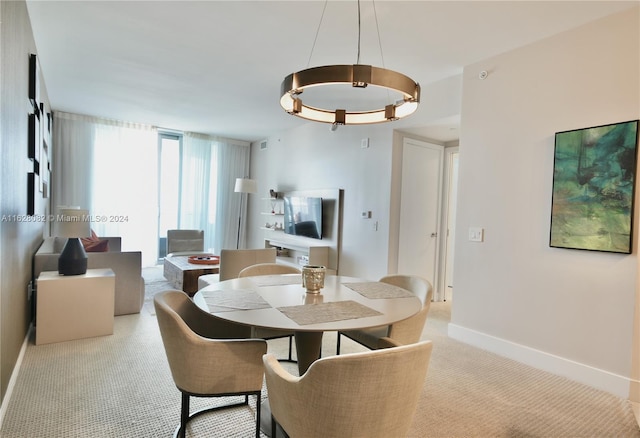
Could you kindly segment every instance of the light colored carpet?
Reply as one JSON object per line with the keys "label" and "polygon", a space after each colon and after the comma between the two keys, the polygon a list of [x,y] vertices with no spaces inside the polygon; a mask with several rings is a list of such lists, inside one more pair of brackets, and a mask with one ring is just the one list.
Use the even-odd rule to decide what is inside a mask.
{"label": "light colored carpet", "polygon": [[145,280],[145,298],[143,307],[150,315],[155,315],[155,311],[153,303],[153,296],[157,293],[169,289],[175,289],[163,276],[163,267],[161,266],[143,268],[143,276]]}
{"label": "light colored carpet", "polygon": [[[115,317],[115,335],[39,346],[29,344],[6,414],[0,436],[7,438],[64,437],[169,437],[179,421],[180,395],[171,378],[155,318],[145,305],[141,314]],[[434,340],[434,349],[428,375],[410,436],[419,437],[640,437],[640,431],[629,402],[605,393],[497,356],[449,339],[446,335],[450,307],[448,303],[433,303],[422,338]],[[253,429],[254,402],[252,397],[250,408],[241,407],[204,416],[192,422],[187,437],[251,437]],[[147,272],[147,305],[154,293],[167,287],[162,279]],[[286,339],[269,341],[269,350],[284,357],[288,346]],[[324,336],[323,354],[335,353],[335,334],[329,333]],[[344,339],[343,352],[364,351],[363,347]],[[193,409],[210,400],[193,399]],[[294,373],[296,365],[284,364]]]}

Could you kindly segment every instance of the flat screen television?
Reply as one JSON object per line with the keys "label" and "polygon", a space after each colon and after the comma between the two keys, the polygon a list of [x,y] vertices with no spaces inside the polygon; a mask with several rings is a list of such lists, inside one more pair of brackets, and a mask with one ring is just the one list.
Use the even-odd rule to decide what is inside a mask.
{"label": "flat screen television", "polygon": [[322,239],[322,198],[318,197],[284,196],[284,233],[292,235],[301,236],[318,239]]}

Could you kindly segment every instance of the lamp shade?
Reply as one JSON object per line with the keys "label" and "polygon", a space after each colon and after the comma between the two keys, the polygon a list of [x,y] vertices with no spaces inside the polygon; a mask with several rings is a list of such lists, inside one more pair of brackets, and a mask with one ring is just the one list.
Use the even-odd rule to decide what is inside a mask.
{"label": "lamp shade", "polygon": [[237,178],[235,184],[234,192],[241,193],[252,193],[252,194],[257,192],[257,185],[256,180],[252,179],[244,178]]}
{"label": "lamp shade", "polygon": [[59,214],[56,218],[56,226],[54,232],[55,236],[60,237],[65,237],[69,238],[76,237],[89,237],[91,233],[89,214],[88,210],[81,209],[61,208],[59,210]]}

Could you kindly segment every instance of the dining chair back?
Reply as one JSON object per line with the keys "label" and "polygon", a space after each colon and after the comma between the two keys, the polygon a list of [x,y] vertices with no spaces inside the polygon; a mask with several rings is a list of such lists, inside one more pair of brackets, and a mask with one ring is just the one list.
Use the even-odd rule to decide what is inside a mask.
{"label": "dining chair back", "polygon": [[[315,361],[301,377],[293,376],[270,353],[264,356],[266,383],[272,417],[272,431],[277,431],[278,423],[288,436],[309,438],[320,437],[407,437],[424,384],[432,351],[432,341],[424,341],[414,344],[358,353],[326,357]],[[385,342],[388,346],[398,344],[387,338]]]}
{"label": "dining chair back", "polygon": [[262,263],[275,263],[276,259],[276,248],[262,248],[260,249],[224,249],[220,251],[219,281],[224,281],[230,279],[237,278],[241,270],[249,266]]}
{"label": "dining chair back", "polygon": [[293,266],[275,263],[261,263],[249,266],[241,270],[238,275],[238,278],[253,276],[271,275],[292,274],[301,274],[301,270]]}
{"label": "dining chair back", "polygon": [[[221,320],[197,307],[184,291],[170,290],[154,295],[154,302],[158,323],[168,362],[174,382],[182,394],[181,419],[174,436],[185,437],[187,423],[192,419],[205,413],[229,407],[248,404],[248,395],[256,395],[256,437],[260,436],[259,421],[263,375],[262,355],[266,354],[267,346],[266,341],[259,339],[242,339],[250,336],[250,328]],[[203,409],[190,414],[190,397],[222,397],[230,395],[244,395],[244,402]]]}
{"label": "dining chair back", "polygon": [[[238,275],[239,278],[245,277],[270,275],[291,274],[301,274],[302,271],[292,266],[275,263],[260,263],[243,268]],[[294,362],[293,355],[293,342],[294,332],[290,331],[257,327],[254,327],[252,331],[252,337],[266,339],[288,338],[289,343],[288,358],[283,360],[289,362]]]}
{"label": "dining chair back", "polygon": [[397,286],[412,292],[422,302],[422,307],[420,311],[409,318],[389,325],[364,329],[337,332],[337,354],[340,354],[341,336],[345,336],[371,349],[376,349],[380,348],[379,343],[381,338],[388,337],[399,343],[404,345],[418,342],[424,328],[432,299],[433,292],[431,283],[427,280],[419,276],[398,274],[383,277],[378,281]]}
{"label": "dining chair back", "polygon": [[433,291],[431,283],[427,280],[418,276],[408,275],[391,275],[380,278],[380,282],[391,284],[413,292],[419,298],[422,303],[422,308],[418,313],[407,319],[390,325],[388,337],[402,344],[408,344],[418,342],[422,333],[425,324],[432,300]]}

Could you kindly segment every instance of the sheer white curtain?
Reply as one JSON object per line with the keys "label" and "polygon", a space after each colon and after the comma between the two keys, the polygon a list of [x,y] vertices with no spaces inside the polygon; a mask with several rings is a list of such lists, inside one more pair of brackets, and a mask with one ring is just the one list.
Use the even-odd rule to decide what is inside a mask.
{"label": "sheer white curtain", "polygon": [[51,213],[57,214],[58,206],[76,206],[89,209],[91,201],[91,185],[93,168],[94,134],[93,124],[87,117],[60,112],[56,112],[53,127],[53,153],[51,163]]}
{"label": "sheer white curtain", "polygon": [[216,181],[215,174],[216,152],[209,137],[188,133],[183,136],[181,163],[180,204],[179,208],[178,225],[180,229],[203,229],[205,238],[205,251],[216,252],[213,240],[215,215],[211,211],[215,206],[215,199],[211,199],[210,193],[215,194]]}
{"label": "sheer white curtain", "polygon": [[[205,249],[218,253],[221,249],[236,248],[239,215],[241,207],[246,211],[246,198],[241,206],[241,195],[233,192],[236,178],[248,175],[249,165],[249,144],[191,133],[186,133],[183,138],[181,193],[181,201],[179,219],[180,228],[204,229],[205,235]],[[244,233],[241,233],[241,242],[244,238]],[[243,211],[243,217],[247,215]]]}
{"label": "sheer white curtain", "polygon": [[99,236],[121,236],[123,250],[142,250],[142,266],[151,266],[157,264],[158,244],[158,173],[157,131],[148,126],[125,123],[106,122],[95,124],[94,165],[91,211],[94,218],[100,218],[100,222],[94,222],[94,229]]}
{"label": "sheer white curtain", "polygon": [[[60,112],[56,112],[54,127],[54,155],[52,177],[52,211],[56,211],[58,205],[75,205],[89,209],[93,219],[91,227],[99,236],[121,236],[123,250],[142,251],[143,266],[152,266],[158,261],[158,131],[152,127]],[[205,249],[217,252],[224,248],[235,248],[238,234],[238,220],[242,208],[242,219],[240,241],[243,247],[246,215],[247,196],[234,192],[235,179],[248,176],[250,147],[248,143],[189,133],[184,135],[181,162],[179,227],[205,230]]]}
{"label": "sheer white curtain", "polygon": [[91,226],[98,236],[121,236],[123,250],[142,251],[142,264],[147,267],[156,263],[158,251],[157,225],[158,209],[157,168],[157,132],[153,127],[57,112],[54,125],[55,139],[54,148],[52,210],[56,209],[58,205],[77,205],[89,209],[92,220]]}
{"label": "sheer white curtain", "polygon": [[[216,221],[216,241],[219,242],[217,248],[236,248],[238,235],[238,226],[240,226],[240,248],[244,248],[246,226],[247,206],[247,195],[234,192],[236,178],[249,177],[249,164],[250,150],[249,145],[241,145],[218,141],[218,158],[217,165],[218,175]],[[242,224],[237,224],[242,210]]]}

